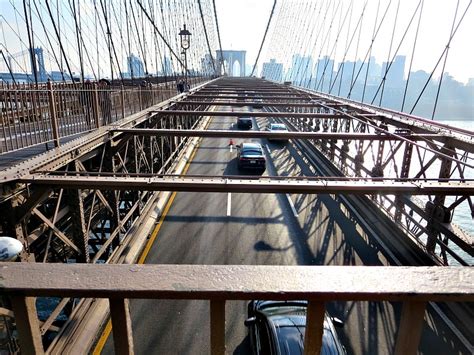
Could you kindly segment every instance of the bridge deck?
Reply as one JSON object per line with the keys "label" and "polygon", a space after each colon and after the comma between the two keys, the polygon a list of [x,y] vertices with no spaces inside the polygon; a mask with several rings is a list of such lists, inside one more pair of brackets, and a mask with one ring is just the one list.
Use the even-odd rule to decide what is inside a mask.
{"label": "bridge deck", "polygon": [[[137,260],[140,248],[149,240],[139,261],[151,264],[228,265],[439,265],[442,258],[435,253],[427,253],[421,240],[415,240],[413,224],[425,235],[430,231],[428,207],[419,207],[410,197],[416,194],[427,196],[457,196],[459,203],[470,201],[472,183],[461,174],[459,179],[424,173],[438,156],[453,165],[470,167],[465,155],[472,151],[472,145],[464,136],[438,135],[419,126],[412,132],[390,115],[391,127],[377,121],[379,115],[339,115],[272,114],[272,103],[208,106],[178,105],[187,109],[173,110],[174,103],[180,96],[115,123],[114,128],[103,127],[77,140],[77,144],[67,144],[0,173],[5,186],[25,188],[14,202],[22,205],[14,210],[31,219],[15,232],[28,241],[37,254],[46,259],[57,255],[95,262],[117,262]],[[162,300],[132,300],[130,306],[137,353],[150,353],[159,349],[161,353],[206,353],[209,349],[208,326],[209,305],[206,301]],[[330,314],[345,320],[345,327],[339,334],[350,353],[392,353],[402,313],[401,304],[371,301],[355,302],[347,299],[328,302],[327,308]],[[470,349],[469,341],[445,321],[448,317],[439,305],[431,304],[427,307],[419,349],[424,352],[463,352]],[[250,352],[249,339],[243,323],[246,316],[246,300],[227,303],[225,328],[227,347],[237,354]],[[264,174],[238,169],[236,145],[249,141],[262,143],[267,162]],[[469,263],[452,250],[453,243],[469,256],[473,253],[471,240],[458,238],[447,222],[437,226],[438,220],[430,219],[431,223],[450,238],[436,241],[435,247],[464,265]],[[429,155],[420,172],[408,174],[409,161],[403,160],[406,177],[415,176],[411,182],[400,174],[397,166],[402,150],[408,151],[413,147],[426,150]],[[404,229],[394,227],[393,219],[379,208],[387,206],[381,199],[392,195],[388,209],[406,204],[400,216],[410,221],[412,238]],[[98,328],[83,327],[81,337],[56,340],[73,350],[87,346],[82,339],[92,342]],[[269,124],[283,119],[290,129],[289,133],[271,137],[263,130]],[[237,116],[252,116],[252,131],[240,131],[236,124]],[[113,351],[107,328],[98,345],[106,354]],[[469,313],[450,307],[461,327],[469,323]],[[358,154],[369,154],[378,151],[378,158],[361,165]],[[44,238],[49,230],[56,249],[48,255],[49,242]],[[41,330],[55,329],[54,317],[50,316]],[[334,101],[330,106],[337,109],[351,107]],[[92,306],[80,309],[95,318]],[[55,311],[59,313],[68,303],[66,298]],[[390,182],[383,178],[383,169],[389,170]],[[115,303],[112,308],[121,312],[122,305]],[[342,171],[348,170],[354,178],[345,177]],[[153,217],[157,210],[161,216],[157,222]],[[285,138],[280,143],[268,138]],[[176,345],[176,338],[187,339]],[[157,113],[169,108],[167,115]],[[192,91],[186,101],[194,99]],[[337,167],[329,162],[331,155]],[[321,180],[316,176],[332,176]]]}

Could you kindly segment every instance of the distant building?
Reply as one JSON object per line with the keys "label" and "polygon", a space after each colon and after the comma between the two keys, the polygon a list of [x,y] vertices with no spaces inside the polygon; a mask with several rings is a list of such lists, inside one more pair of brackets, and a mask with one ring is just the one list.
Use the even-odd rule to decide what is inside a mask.
{"label": "distant building", "polygon": [[140,58],[136,57],[132,53],[127,59],[128,70],[131,78],[144,77],[145,75],[144,67],[143,63]]}
{"label": "distant building", "polygon": [[294,54],[292,57],[292,66],[288,73],[287,79],[291,81],[296,85],[301,85],[305,86],[309,80],[312,76],[313,59],[309,56],[302,56],[299,54]]}
{"label": "distant building", "polygon": [[314,88],[319,91],[327,91],[330,85],[330,80],[332,80],[332,73],[334,69],[334,60],[327,56],[322,57],[324,58],[319,59],[315,65],[314,70],[313,83],[314,81]]}
{"label": "distant building", "polygon": [[270,62],[263,63],[263,67],[262,71],[261,76],[266,78],[267,79],[281,82],[283,79],[283,64],[281,63],[277,63],[275,59],[270,59]]}
{"label": "distant building", "polygon": [[403,87],[404,81],[404,73],[406,56],[397,55],[391,65],[387,62],[383,62],[382,68],[381,77],[385,79],[386,86],[394,88],[398,88]]}
{"label": "distant building", "polygon": [[170,76],[173,74],[173,70],[170,58],[165,56],[164,55],[162,64],[163,68],[162,75],[165,76]]}
{"label": "distant building", "polygon": [[[252,72],[253,68],[253,65],[247,64],[246,63],[245,70],[246,76],[250,76]],[[256,71],[257,73],[257,69],[256,67]]]}
{"label": "distant building", "polygon": [[215,71],[218,71],[217,64],[210,54],[205,54],[205,55],[201,60],[201,72],[208,75],[211,74],[215,74]]}

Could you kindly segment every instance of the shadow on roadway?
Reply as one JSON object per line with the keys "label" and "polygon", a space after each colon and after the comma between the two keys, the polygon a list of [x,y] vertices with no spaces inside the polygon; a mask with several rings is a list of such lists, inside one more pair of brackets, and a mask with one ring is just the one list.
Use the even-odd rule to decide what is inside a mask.
{"label": "shadow on roadway", "polygon": [[234,350],[232,354],[235,355],[245,355],[252,354],[252,352],[250,340],[250,336],[247,334],[245,338],[242,341]]}

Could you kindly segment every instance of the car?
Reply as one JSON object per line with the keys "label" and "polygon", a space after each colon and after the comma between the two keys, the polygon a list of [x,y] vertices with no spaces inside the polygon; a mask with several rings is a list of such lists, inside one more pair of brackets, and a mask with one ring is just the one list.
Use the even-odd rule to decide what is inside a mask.
{"label": "car", "polygon": [[[281,123],[272,123],[267,127],[267,131],[272,132],[288,132],[288,129],[285,124]],[[269,141],[285,141],[288,139],[284,138],[268,138]]]}
{"label": "car", "polygon": [[238,167],[240,170],[245,169],[249,169],[260,170],[264,171],[266,167],[266,160],[262,146],[258,143],[242,143],[241,145],[237,145],[238,150],[238,154],[237,158],[238,162]]}
{"label": "car", "polygon": [[252,118],[247,116],[237,117],[237,127],[240,129],[251,129],[252,127]]}
{"label": "car", "polygon": [[259,109],[263,108],[263,99],[259,98],[255,98],[257,99],[254,99],[254,101],[252,105],[253,108]]}
{"label": "car", "polygon": [[[248,317],[244,323],[249,328],[250,341],[254,355],[281,355],[304,354],[304,341],[306,321],[307,301],[254,301],[249,302],[248,309]],[[345,349],[340,340],[335,329],[334,325],[340,327],[344,324],[336,318],[332,318],[326,313],[324,321],[323,341],[322,343],[321,354],[332,354],[341,355],[346,354]]]}

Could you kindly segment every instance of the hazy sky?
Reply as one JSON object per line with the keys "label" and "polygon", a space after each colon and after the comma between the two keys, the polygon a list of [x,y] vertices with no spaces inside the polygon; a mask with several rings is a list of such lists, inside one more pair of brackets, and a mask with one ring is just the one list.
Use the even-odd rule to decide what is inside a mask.
{"label": "hazy sky", "polygon": [[[274,0],[216,0],[217,9],[223,49],[247,50],[247,63],[254,63],[270,13]],[[423,12],[413,66],[413,70],[423,69],[428,72],[432,71],[448,41],[454,14],[456,9],[457,1],[425,0],[423,7]],[[458,81],[467,82],[468,78],[474,78],[474,6],[471,5],[450,46],[446,69]],[[378,64],[387,60],[388,52],[388,45],[390,41],[394,15],[399,1],[393,0],[391,6],[386,23],[375,43],[372,54],[376,57]],[[366,43],[365,49],[359,51],[359,56],[362,60],[369,45],[374,25],[374,20],[378,1],[369,0],[364,18],[363,32]],[[401,0],[396,38],[401,38],[404,28],[417,4],[417,0]],[[407,36],[406,45],[401,48],[399,54],[407,55],[407,71],[414,35],[415,25]],[[260,59],[267,60],[277,54],[274,48],[265,51]],[[458,19],[469,2],[468,0],[459,1]],[[363,5],[363,1],[354,0],[354,15]],[[389,4],[388,0],[380,0],[380,8],[382,9]],[[298,28],[296,19],[294,32],[303,30]],[[303,2],[296,0],[285,0],[289,3]],[[350,1],[343,1],[343,6],[348,6]],[[348,56],[347,60],[354,60],[353,56]],[[436,73],[441,69],[442,61]],[[361,49],[365,46],[362,40]],[[271,36],[267,40],[270,45]]]}
{"label": "hazy sky", "polygon": [[[353,29],[366,0],[278,0],[277,10],[273,19],[273,25],[279,17],[290,16],[291,22],[283,34],[284,39],[273,43],[271,30],[260,59],[260,67],[262,62],[274,57],[288,68],[292,53],[310,55],[316,60],[327,53],[321,50],[321,45],[303,45],[304,41],[311,38],[311,21],[319,21],[318,17],[305,18],[305,11],[296,11],[302,3],[304,8],[331,7],[337,14],[336,7],[347,8],[353,2],[353,12],[352,23],[347,29]],[[247,64],[253,65],[264,33],[274,0],[215,0],[216,3],[223,49],[247,50]],[[430,73],[433,69],[448,41],[454,15],[458,0],[423,0],[423,13],[412,70],[422,69]],[[420,0],[367,0],[367,6],[364,17],[359,51],[357,56],[352,52],[348,53],[346,60],[363,59],[370,45],[378,4],[382,10],[390,4],[387,19],[384,23],[372,49],[372,55],[376,57],[378,64],[387,61],[395,14],[399,2],[400,8],[395,39],[396,43],[402,36],[406,25]],[[474,4],[469,9],[450,46],[446,69],[457,80],[465,83],[470,78],[474,78]],[[0,46],[3,42],[12,54],[26,49],[27,36],[21,23],[22,0],[0,0],[0,19],[1,31]],[[73,21],[69,19],[65,10],[69,2],[61,0],[63,13],[68,23],[62,25],[62,32],[69,30],[70,35],[64,40],[67,52],[71,55],[71,63],[77,57],[74,46],[75,40]],[[408,70],[417,18],[398,54],[406,55],[406,70]],[[87,17],[88,12],[83,11],[84,30],[89,29],[89,35],[94,34],[92,0],[84,1],[81,6],[88,8],[91,15]],[[204,46],[193,48],[194,64],[197,68],[200,58],[208,51]],[[101,51],[99,60],[104,62],[101,68],[107,68],[108,56],[102,54],[108,49],[104,42],[97,46]],[[336,64],[342,59],[346,36],[340,40],[340,46],[335,53]],[[470,0],[459,0],[458,18],[467,6]],[[175,3],[182,7],[195,4],[196,0],[180,0]],[[43,0],[32,2],[39,5],[45,19],[47,18]],[[125,48],[119,47],[119,57],[124,61],[127,55]],[[36,21],[35,28],[36,36],[41,37],[41,25]],[[84,39],[93,48],[96,44],[92,37]],[[201,31],[193,30],[194,34],[194,43],[198,43],[197,38]],[[49,47],[44,37],[42,43],[37,42],[37,46]],[[213,11],[209,8],[206,12],[209,18],[213,16]],[[118,0],[111,0],[111,4],[124,4]],[[439,77],[442,62],[434,76]],[[12,6],[18,7],[19,14],[14,13]],[[46,58],[48,64],[52,61],[50,53]],[[19,37],[12,34],[14,31],[23,33]],[[3,63],[0,59],[0,71],[5,69]],[[131,51],[136,54],[140,51],[136,48]],[[212,1],[205,2],[209,7]],[[118,36],[119,32],[115,30],[114,35]],[[199,19],[193,19],[199,25]],[[126,69],[126,62],[121,64]],[[335,25],[340,18],[338,14]],[[150,37],[148,44],[153,43]],[[176,1],[169,0],[168,4]],[[57,3],[53,0],[52,6]],[[50,25],[49,31],[53,33]]]}

